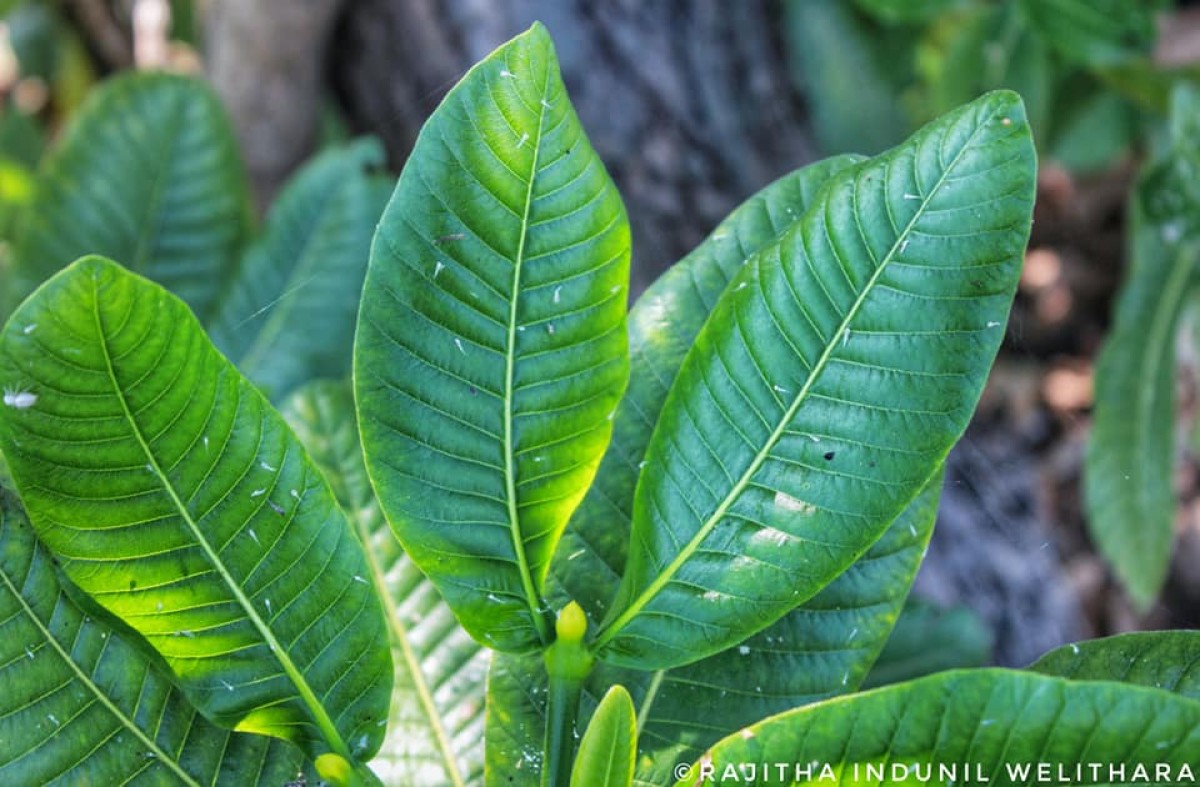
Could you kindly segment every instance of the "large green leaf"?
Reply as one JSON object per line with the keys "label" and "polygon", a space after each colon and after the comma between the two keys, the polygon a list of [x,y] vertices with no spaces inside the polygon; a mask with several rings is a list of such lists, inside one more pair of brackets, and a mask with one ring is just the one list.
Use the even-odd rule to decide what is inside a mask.
{"label": "large green leaf", "polygon": [[363,463],[349,384],[322,381],[304,386],[288,399],[283,413],[322,472],[366,549],[370,578],[386,609],[396,673],[388,735],[371,765],[385,781],[411,787],[476,784],[482,781],[484,704],[488,654],[459,627],[448,607],[396,542],[373,495]]}
{"label": "large green leaf", "polygon": [[862,685],[869,688],[900,682],[947,670],[983,666],[989,662],[993,644],[992,633],[974,612],[964,606],[943,610],[928,602],[917,600],[907,604],[899,616],[888,640]]}
{"label": "large green leaf", "polygon": [[1200,701],[1200,631],[1165,631],[1132,633],[1068,645],[1050,652],[1030,666],[1032,671],[1079,680],[1106,680],[1143,685],[1176,693]]}
{"label": "large green leaf", "polygon": [[1085,493],[1090,533],[1135,602],[1143,608],[1153,603],[1166,577],[1173,542],[1176,499],[1174,490],[1175,346],[1180,320],[1198,280],[1200,268],[1200,194],[1196,193],[1195,177],[1200,168],[1200,149],[1188,124],[1200,117],[1200,101],[1192,94],[1179,93],[1173,109],[1175,128],[1174,143],[1167,155],[1147,168],[1135,189],[1129,210],[1130,262],[1118,301],[1114,323],[1096,363],[1094,421],[1086,458]]}
{"label": "large green leaf", "polygon": [[249,209],[240,159],[228,120],[216,96],[200,81],[179,76],[142,73],[116,77],[95,90],[69,126],[62,140],[45,160],[37,194],[17,252],[10,308],[41,282],[82,255],[99,254],[123,261],[130,269],[158,281],[185,300],[202,319],[210,313],[234,265]]}
{"label": "large green leaf", "polygon": [[428,574],[469,632],[479,640],[499,649],[521,651],[549,641],[549,621],[540,590],[559,535],[591,480],[611,433],[611,418],[628,377],[625,313],[629,252],[628,224],[619,195],[582,131],[563,87],[549,35],[537,24],[475,66],[449,94],[422,131],[377,234],[364,291],[355,350],[356,395],[367,466],[384,511],[409,555]]}
{"label": "large green leaf", "polygon": [[[652,673],[599,665],[589,681],[577,726],[584,727],[597,699],[615,684],[629,688],[637,705],[640,732],[636,777],[637,785],[659,785],[670,782],[673,765],[693,759],[722,737],[771,714],[855,690],[887,640],[931,536],[942,480],[940,473],[863,557],[814,597],[771,626],[737,646],[690,665]],[[545,720],[546,675],[538,658],[507,657],[495,660],[489,685],[487,754],[490,782],[498,784],[541,766],[539,760],[525,756],[539,747]]]}
{"label": "large green leaf", "polygon": [[629,787],[632,783],[637,740],[637,723],[631,698],[622,686],[614,686],[605,695],[594,712],[580,743],[579,750],[571,773],[571,787]]}
{"label": "large green leaf", "polygon": [[301,383],[319,377],[339,378],[349,374],[355,318],[370,251],[371,238],[394,184],[385,178],[369,174],[368,169],[382,165],[383,151],[375,140],[365,140],[346,147],[327,150],[310,162],[287,184],[269,213],[262,236],[246,252],[209,330],[215,345],[274,400],[279,400]]}
{"label": "large green leaf", "polygon": [[753,195],[721,222],[705,241],[648,287],[629,312],[628,325],[631,368],[629,386],[615,414],[612,438],[593,483],[562,536],[550,568],[555,580],[595,621],[601,619],[618,586],[623,570],[631,523],[634,492],[648,441],[679,367],[723,290],[751,255],[774,242],[801,217],[821,186],[835,173],[863,159],[856,155],[833,157],[791,172]]}
{"label": "large green leaf", "polygon": [[1155,14],[1165,5],[1161,0],[1021,0],[1021,8],[1030,23],[1046,40],[1066,58],[1087,66],[1111,66],[1148,56],[1156,38]]}
{"label": "large green leaf", "polygon": [[952,11],[957,7],[964,5],[964,0],[855,0],[856,4],[864,11],[887,24],[908,24],[928,22]]}
{"label": "large green leaf", "polygon": [[[1127,782],[1140,765],[1152,774],[1165,765],[1170,775],[1159,783],[1184,784],[1194,781],[1195,754],[1200,748],[1200,703],[1154,689],[1101,682],[1075,682],[1004,669],[950,672],[781,714],[728,737],[711,749],[677,785],[702,784],[698,777],[706,769],[721,774],[741,763],[785,763],[784,775],[772,774],[771,784],[953,783],[1034,784],[1050,780],[1039,777],[1036,768],[1044,762],[1056,779],[1062,765],[1070,783],[1091,785]],[[1109,765],[1125,765],[1124,777],[1110,776]],[[867,773],[868,765],[883,769],[883,777]],[[825,765],[831,775],[822,779]]]}
{"label": "large green leaf", "polygon": [[299,749],[279,740],[221,729],[204,720],[171,684],[160,666],[127,640],[125,634],[84,613],[63,590],[50,556],[36,539],[14,497],[0,489],[0,650],[0,766],[0,782],[11,787],[42,787],[46,785],[151,783],[191,785],[260,785],[278,787],[296,776],[303,762]]}
{"label": "large green leaf", "polygon": [[1002,91],[990,94],[931,124],[898,149],[833,176],[802,219],[777,245],[753,257],[726,291],[686,359],[658,420],[635,497],[632,541],[622,588],[595,642],[600,656],[614,663],[640,668],[660,668],[694,661],[738,643],[816,593],[867,550],[929,480],[968,422],[1000,341],[1028,236],[1034,188],[1034,151],[1019,97]]}
{"label": "large green leaf", "polygon": [[345,759],[370,757],[382,740],[393,676],[383,616],[370,583],[364,554],[327,486],[289,429],[255,389],[209,343],[185,304],[158,286],[105,259],[83,258],[50,280],[13,315],[0,338],[0,381],[23,390],[7,394],[0,412],[0,442],[37,533],[76,584],[139,633],[164,657],[190,701],[217,723],[297,741],[313,757],[327,750]]}

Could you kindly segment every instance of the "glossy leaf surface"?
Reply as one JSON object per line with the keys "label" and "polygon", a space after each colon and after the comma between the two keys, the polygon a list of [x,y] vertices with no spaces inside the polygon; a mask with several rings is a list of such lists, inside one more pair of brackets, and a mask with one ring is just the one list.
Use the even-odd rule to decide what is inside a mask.
{"label": "glossy leaf surface", "polygon": [[184,303],[156,285],[105,259],[83,258],[49,281],[13,315],[0,338],[0,380],[23,391],[0,409],[0,442],[37,533],[74,583],[142,635],[164,657],[191,702],[217,723],[297,741],[313,757],[327,750],[347,758],[368,758],[380,746],[393,677],[382,612],[369,582],[364,554],[325,483],[286,424],[244,378],[211,346]]}
{"label": "glossy leaf surface", "polygon": [[901,147],[836,175],[780,244],[753,257],[723,295],[679,373],[655,428],[635,499],[631,551],[619,594],[596,641],[601,659],[643,669],[683,664],[727,648],[764,628],[826,585],[867,549],[926,484],[968,422],[1002,336],[1029,229],[1035,170],[1032,142],[1018,96],[994,92],[932,123]]}
{"label": "glossy leaf surface", "polygon": [[36,195],[17,250],[9,308],[48,277],[83,255],[98,254],[122,261],[129,269],[155,280],[182,298],[203,319],[210,315],[225,282],[232,273],[249,210],[240,156],[225,112],[213,92],[199,80],[163,74],[132,73],[111,79],[94,91],[43,164]]}
{"label": "glossy leaf surface", "polygon": [[548,34],[537,24],[476,65],[449,94],[424,127],[377,234],[364,291],[355,350],[356,395],[367,466],[384,511],[409,555],[431,578],[469,632],[480,641],[503,650],[524,651],[549,641],[549,624],[541,589],[558,537],[591,480],[609,438],[612,416],[628,375],[625,310],[629,255],[628,223],[618,193],[585,136],[566,95]]}
{"label": "glossy leaf surface", "polygon": [[[1186,782],[1200,744],[1200,703],[1157,690],[1111,683],[1077,682],[1006,670],[974,670],[942,674],[781,714],[729,737],[711,749],[679,786],[700,784],[696,777],[702,764],[720,773],[739,763],[819,763],[809,777],[794,778],[794,770],[772,784],[908,783],[935,780],[1000,785],[1037,783],[1037,771],[1013,772],[1009,768],[1047,763],[1054,775],[1062,764],[1074,784],[1106,784],[1128,780],[1136,767],[1169,767],[1170,783]],[[1109,778],[1108,765],[1126,765],[1125,778]],[[957,775],[942,776],[936,766],[958,764]],[[867,765],[884,768],[885,778],[868,776]],[[835,778],[819,780],[822,765],[829,763]],[[1089,770],[1091,764],[1102,769],[1099,779]],[[1077,764],[1085,767],[1080,779],[1074,777]],[[921,779],[932,763],[934,773]]]}
{"label": "glossy leaf surface", "polygon": [[863,159],[847,155],[830,158],[796,170],[754,194],[719,224],[705,241],[647,288],[629,313],[628,325],[631,369],[629,386],[615,416],[612,438],[593,483],[564,533],[551,567],[556,582],[598,622],[617,590],[624,565],[632,516],[633,496],[650,436],[677,372],[723,290],[751,255],[774,242],[797,221],[831,175]]}
{"label": "glossy leaf surface", "polygon": [[270,212],[261,237],[243,254],[237,273],[223,297],[210,330],[213,343],[276,402],[304,381],[320,377],[340,378],[349,374],[355,319],[374,231],[394,185],[387,178],[371,174],[369,170],[383,165],[383,153],[377,141],[365,140],[345,147],[327,150],[310,162],[286,185]]}
{"label": "glossy leaf surface", "polygon": [[6,491],[0,491],[0,660],[0,776],[0,783],[14,787],[85,784],[259,785],[277,787],[296,777],[302,762],[300,750],[282,741],[218,728],[203,718],[171,684],[162,668],[126,639],[127,635],[84,613],[63,590],[50,555],[37,541],[17,501]]}
{"label": "glossy leaf surface", "polygon": [[487,653],[463,631],[435,589],[400,549],[374,498],[363,463],[349,384],[321,381],[304,386],[287,400],[283,413],[328,481],[366,551],[369,577],[385,608],[396,674],[387,736],[371,765],[384,781],[413,787],[479,784],[483,775],[483,730]]}

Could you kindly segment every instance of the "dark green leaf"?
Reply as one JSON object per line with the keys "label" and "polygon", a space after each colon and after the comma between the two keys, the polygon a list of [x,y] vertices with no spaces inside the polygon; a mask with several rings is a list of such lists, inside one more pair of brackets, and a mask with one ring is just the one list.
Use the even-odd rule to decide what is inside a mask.
{"label": "dark green leaf", "polygon": [[227,118],[216,96],[198,80],[178,76],[139,73],[113,78],[92,93],[44,164],[37,193],[17,253],[9,308],[49,276],[84,254],[100,254],[123,261],[129,268],[160,283],[185,300],[201,319],[208,316],[233,268],[248,212],[246,189],[237,148]]}
{"label": "dark green leaf", "polygon": [[1020,101],[1014,93],[989,94],[929,126],[902,147],[836,175],[780,244],[753,257],[723,295],[679,373],[651,439],[635,501],[631,550],[620,592],[596,641],[599,656],[613,663],[645,669],[680,665],[728,648],[769,625],[826,585],[871,546],[928,481],[966,425],[1000,343],[1029,231],[1034,185],[1034,152]]}
{"label": "dark green leaf", "polygon": [[771,244],[799,220],[817,192],[831,175],[863,159],[849,155],[830,158],[795,171],[764,188],[731,213],[702,244],[662,275],[640,297],[629,313],[630,383],[616,413],[612,439],[592,485],[564,533],[550,569],[558,583],[596,621],[601,619],[619,584],[628,543],[634,493],[649,437],[682,361],[726,285],[752,254]]}
{"label": "dark green leaf", "polygon": [[1021,8],[1030,23],[1048,43],[1068,59],[1086,66],[1109,66],[1148,56],[1156,38],[1155,14],[1165,5],[1161,0],[1021,0]]}
{"label": "dark green leaf", "polygon": [[624,318],[629,256],[628,225],[619,195],[585,136],[566,95],[548,33],[537,24],[475,66],[430,118],[413,150],[377,235],[364,291],[355,349],[355,385],[367,466],[384,511],[409,555],[433,581],[471,635],[500,650],[524,651],[549,641],[549,623],[540,591],[560,533],[589,485],[611,433],[611,419],[629,373]]}
{"label": "dark green leaf", "polygon": [[374,231],[393,186],[388,180],[368,174],[368,169],[382,164],[383,153],[378,143],[371,140],[324,152],[303,168],[287,186],[274,204],[261,237],[245,253],[232,284],[223,297],[210,331],[215,345],[275,401],[305,381],[319,377],[340,378],[349,374],[355,319]]}
{"label": "dark green leaf", "polygon": [[969,608],[959,607],[943,610],[927,602],[915,601],[906,605],[878,659],[863,682],[864,687],[871,688],[900,682],[952,669],[983,666],[989,661],[992,648],[992,633]]}
{"label": "dark green leaf", "polygon": [[[945,673],[851,697],[826,702],[776,716],[723,740],[707,753],[677,787],[706,783],[696,779],[702,768],[721,774],[741,763],[816,763],[809,778],[795,778],[794,764],[770,784],[792,785],[810,781],[818,783],[826,763],[831,775],[824,784],[990,783],[994,785],[1035,784],[1046,781],[1033,769],[1022,775],[1011,768],[1035,769],[1044,762],[1055,779],[1061,764],[1071,784],[1088,785],[1136,782],[1136,766],[1150,771],[1139,780],[1148,783],[1158,768],[1167,767],[1169,776],[1159,783],[1185,784],[1194,782],[1195,753],[1200,750],[1200,703],[1157,690],[1111,683],[1076,682],[1005,670],[977,670]],[[1124,766],[1123,775],[1110,774],[1109,766]],[[868,766],[880,769],[881,776],[868,772]]]}
{"label": "dark green leaf", "polygon": [[1030,666],[1032,671],[1078,680],[1104,680],[1135,684],[1169,691],[1200,701],[1200,631],[1164,631],[1131,633],[1068,645],[1050,652]]}

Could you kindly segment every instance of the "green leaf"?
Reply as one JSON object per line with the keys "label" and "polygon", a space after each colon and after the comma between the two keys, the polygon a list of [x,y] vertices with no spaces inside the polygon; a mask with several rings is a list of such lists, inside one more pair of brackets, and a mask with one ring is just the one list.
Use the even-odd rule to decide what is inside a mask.
{"label": "green leaf", "polygon": [[901,109],[896,86],[888,77],[908,64],[883,63],[877,37],[867,30],[847,4],[833,0],[789,0],[784,7],[785,15],[784,29],[791,73],[810,103],[815,135],[820,148],[825,154],[848,152],[877,153],[899,142],[910,127]]}
{"label": "green leaf", "polygon": [[383,152],[377,140],[365,140],[346,147],[327,150],[309,163],[287,184],[269,214],[262,236],[246,251],[231,286],[223,298],[211,329],[213,343],[247,376],[277,401],[306,380],[321,377],[338,378],[348,376],[357,308],[370,252],[371,238],[394,184],[368,171],[383,164]]}
{"label": "green leaf", "polygon": [[621,590],[594,644],[601,659],[642,670],[684,664],[727,648],[764,628],[821,589],[866,551],[926,484],[966,426],[1002,337],[1030,226],[1034,183],[1034,152],[1019,97],[1003,92],[988,95],[932,124],[896,150],[838,174],[823,189],[808,212],[777,246],[754,256],[727,289],[683,365],[654,430],[635,500],[631,550]]}
{"label": "green leaf", "polygon": [[632,783],[637,745],[637,722],[629,693],[622,686],[614,686],[607,692],[594,713],[581,741],[571,776],[571,787],[629,787]]}
{"label": "green leaf", "polygon": [[[1132,778],[1137,765],[1151,772],[1166,765],[1171,775],[1163,783],[1192,783],[1195,751],[1200,750],[1200,704],[1162,691],[1110,683],[1075,682],[1020,672],[993,669],[946,673],[781,714],[725,739],[710,750],[677,785],[690,785],[702,766],[720,774],[740,763],[817,763],[807,780],[817,781],[827,763],[833,776],[819,783],[957,783],[1038,784],[1037,771],[1014,772],[1010,768],[1035,768],[1045,762],[1056,776],[1060,764],[1072,784],[1122,783]],[[797,784],[792,767],[774,784]],[[1126,765],[1124,776],[1110,776],[1108,765]],[[882,770],[883,776],[867,773],[868,765]],[[957,771],[940,771],[940,764]],[[1101,769],[1093,776],[1091,765]]]}
{"label": "green leaf", "polygon": [[[588,683],[578,725],[585,726],[594,703],[613,685],[626,685],[636,701],[640,730],[637,784],[669,784],[674,765],[691,760],[723,736],[771,714],[855,690],[883,646],[906,597],[933,528],[942,477],[940,473],[861,559],[814,597],[770,627],[737,646],[693,664],[666,671],[646,673],[599,664]],[[540,746],[545,716],[545,673],[539,660],[506,657],[495,660],[489,689],[488,746],[489,773],[496,784],[537,768],[541,762],[525,757]],[[720,708],[719,714],[697,714],[696,708]]]}
{"label": "green leaf", "polygon": [[610,420],[629,374],[624,318],[629,255],[628,223],[618,193],[586,138],[565,93],[548,33],[538,24],[477,64],[447,96],[423,129],[377,234],[362,301],[355,350],[356,397],[367,465],[383,510],[409,555],[433,581],[473,637],[501,650],[524,651],[549,641],[549,618],[540,592],[559,535],[592,479],[611,432]]}
{"label": "green leaf", "polygon": [[615,416],[612,439],[592,485],[564,533],[550,568],[555,580],[595,620],[600,620],[617,589],[624,566],[635,489],[647,444],[675,376],[719,296],[750,255],[771,244],[800,219],[820,187],[835,173],[864,159],[847,154],[827,159],[789,173],[748,199],[715,228],[707,239],[647,288],[630,311],[628,322],[631,369],[629,386]]}
{"label": "green leaf", "polygon": [[1156,38],[1155,16],[1165,3],[1156,0],[1021,0],[1021,9],[1029,22],[1047,42],[1069,60],[1091,67],[1117,65],[1149,55]]}
{"label": "green leaf", "polygon": [[1200,264],[1200,238],[1189,224],[1196,205],[1174,186],[1181,176],[1177,154],[1147,170],[1137,186],[1130,204],[1131,266],[1119,295],[1114,323],[1098,357],[1095,373],[1095,405],[1084,475],[1089,532],[1136,604],[1144,610],[1154,602],[1169,570],[1177,498],[1174,491],[1175,343],[1181,317],[1197,281]]}
{"label": "green leaf", "polygon": [[957,607],[946,610],[918,600],[905,606],[884,648],[863,683],[864,687],[871,688],[900,682],[952,669],[983,666],[989,662],[993,644],[991,631],[968,607]]}
{"label": "green leaf", "polygon": [[368,581],[364,554],[326,484],[282,419],[210,344],[184,303],[158,286],[101,257],[79,260],[45,284],[13,315],[0,338],[0,378],[10,390],[0,411],[0,442],[37,533],[75,584],[139,633],[165,658],[189,700],[217,724],[294,740],[312,757],[328,750],[347,759],[368,757],[379,748],[393,680],[382,611]]}
{"label": "green leaf", "polygon": [[451,612],[430,583],[398,546],[374,498],[362,460],[350,384],[321,381],[304,386],[289,398],[282,412],[329,482],[338,501],[366,549],[370,578],[385,608],[396,674],[387,736],[371,765],[385,781],[412,787],[475,784],[482,780],[484,704],[488,654],[459,627]]}
{"label": "green leaf", "polygon": [[1078,680],[1108,680],[1157,688],[1200,701],[1200,631],[1164,631],[1131,633],[1068,645],[1050,652],[1030,666],[1032,671]]}
{"label": "green leaf", "polygon": [[178,76],[140,73],[113,78],[94,91],[69,126],[59,145],[45,159],[37,194],[17,253],[9,308],[41,282],[82,255],[99,254],[124,261],[130,269],[159,282],[184,299],[202,320],[210,314],[234,265],[249,211],[243,172],[231,128],[219,100],[202,82]]}
{"label": "green leaf", "polygon": [[120,632],[79,610],[61,586],[50,556],[36,540],[15,498],[0,490],[0,621],[0,685],[0,782],[9,785],[79,784],[168,783],[192,786],[261,784],[277,787],[293,778],[302,765],[301,751],[284,742],[261,736],[232,732],[210,725],[171,685],[163,670]]}

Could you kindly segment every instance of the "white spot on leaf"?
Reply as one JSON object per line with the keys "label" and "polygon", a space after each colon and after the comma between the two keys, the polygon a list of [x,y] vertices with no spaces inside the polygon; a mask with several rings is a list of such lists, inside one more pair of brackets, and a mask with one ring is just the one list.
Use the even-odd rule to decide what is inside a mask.
{"label": "white spot on leaf", "polygon": [[793,497],[781,491],[777,491],[774,498],[774,502],[777,507],[787,511],[796,512],[808,515],[815,513],[817,507],[812,504]]}

